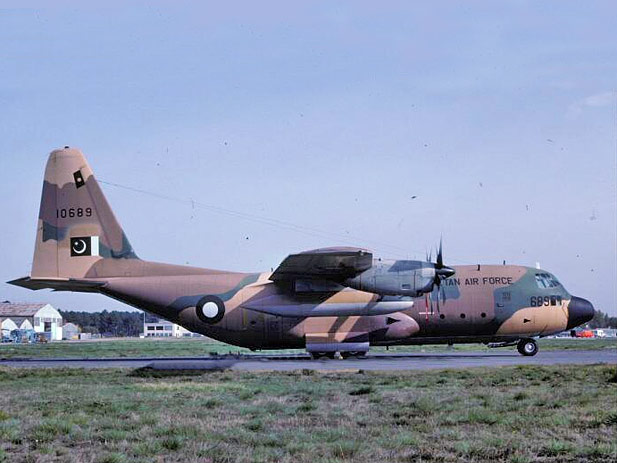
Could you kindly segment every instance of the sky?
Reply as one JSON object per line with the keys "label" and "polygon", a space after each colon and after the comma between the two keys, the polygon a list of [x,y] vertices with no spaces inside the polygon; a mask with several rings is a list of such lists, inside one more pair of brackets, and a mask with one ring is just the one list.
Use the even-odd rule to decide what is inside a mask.
{"label": "sky", "polygon": [[67,145],[83,150],[138,255],[143,259],[236,271],[266,271],[276,267],[290,253],[338,244],[364,246],[383,258],[421,258],[443,238],[445,263],[452,265],[483,263],[539,265],[555,274],[570,293],[590,300],[596,308],[617,316],[616,186],[617,182],[617,4],[613,2],[546,1],[386,2],[330,1],[282,2],[72,2],[0,1],[0,300],[48,302],[63,310],[126,310],[130,307],[100,295],[27,290],[3,283],[30,272],[45,161],[50,150]]}

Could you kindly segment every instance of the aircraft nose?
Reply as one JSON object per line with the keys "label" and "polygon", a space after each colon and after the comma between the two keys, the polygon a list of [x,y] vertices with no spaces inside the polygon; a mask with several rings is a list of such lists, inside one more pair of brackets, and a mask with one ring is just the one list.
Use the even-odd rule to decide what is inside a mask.
{"label": "aircraft nose", "polygon": [[572,296],[568,306],[568,322],[567,329],[571,329],[589,321],[593,318],[595,312],[592,304],[588,300],[574,296]]}

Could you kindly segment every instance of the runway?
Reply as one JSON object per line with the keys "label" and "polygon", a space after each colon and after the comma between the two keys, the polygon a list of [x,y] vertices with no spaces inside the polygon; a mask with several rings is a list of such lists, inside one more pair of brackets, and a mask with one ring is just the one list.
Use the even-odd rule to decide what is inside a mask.
{"label": "runway", "polygon": [[305,369],[329,371],[356,370],[390,371],[401,370],[453,369],[523,365],[596,364],[617,364],[617,348],[603,350],[563,350],[540,352],[535,357],[524,357],[515,352],[473,352],[393,354],[370,354],[364,359],[330,360],[311,360],[306,354],[286,355],[253,354],[238,356],[158,358],[130,358],[60,359],[56,358],[44,359],[8,359],[0,360],[0,366],[27,368],[148,368],[159,370],[205,370],[228,369],[244,371],[288,371]]}

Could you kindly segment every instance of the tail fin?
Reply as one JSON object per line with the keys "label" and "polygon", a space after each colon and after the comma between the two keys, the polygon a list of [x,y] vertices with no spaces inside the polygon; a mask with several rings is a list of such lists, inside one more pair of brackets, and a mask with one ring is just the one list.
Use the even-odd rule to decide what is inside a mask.
{"label": "tail fin", "polygon": [[127,259],[138,259],[111,209],[82,152],[76,149],[67,147],[51,152],[46,167],[39,216],[31,279],[79,278],[123,275],[121,262]]}

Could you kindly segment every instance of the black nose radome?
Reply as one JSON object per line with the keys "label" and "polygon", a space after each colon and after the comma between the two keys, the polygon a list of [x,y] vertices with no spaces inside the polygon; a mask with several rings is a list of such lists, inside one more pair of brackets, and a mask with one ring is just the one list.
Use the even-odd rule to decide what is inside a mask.
{"label": "black nose radome", "polygon": [[571,329],[589,321],[593,318],[595,312],[592,304],[585,299],[573,296],[568,306],[568,312],[569,312],[567,329]]}

